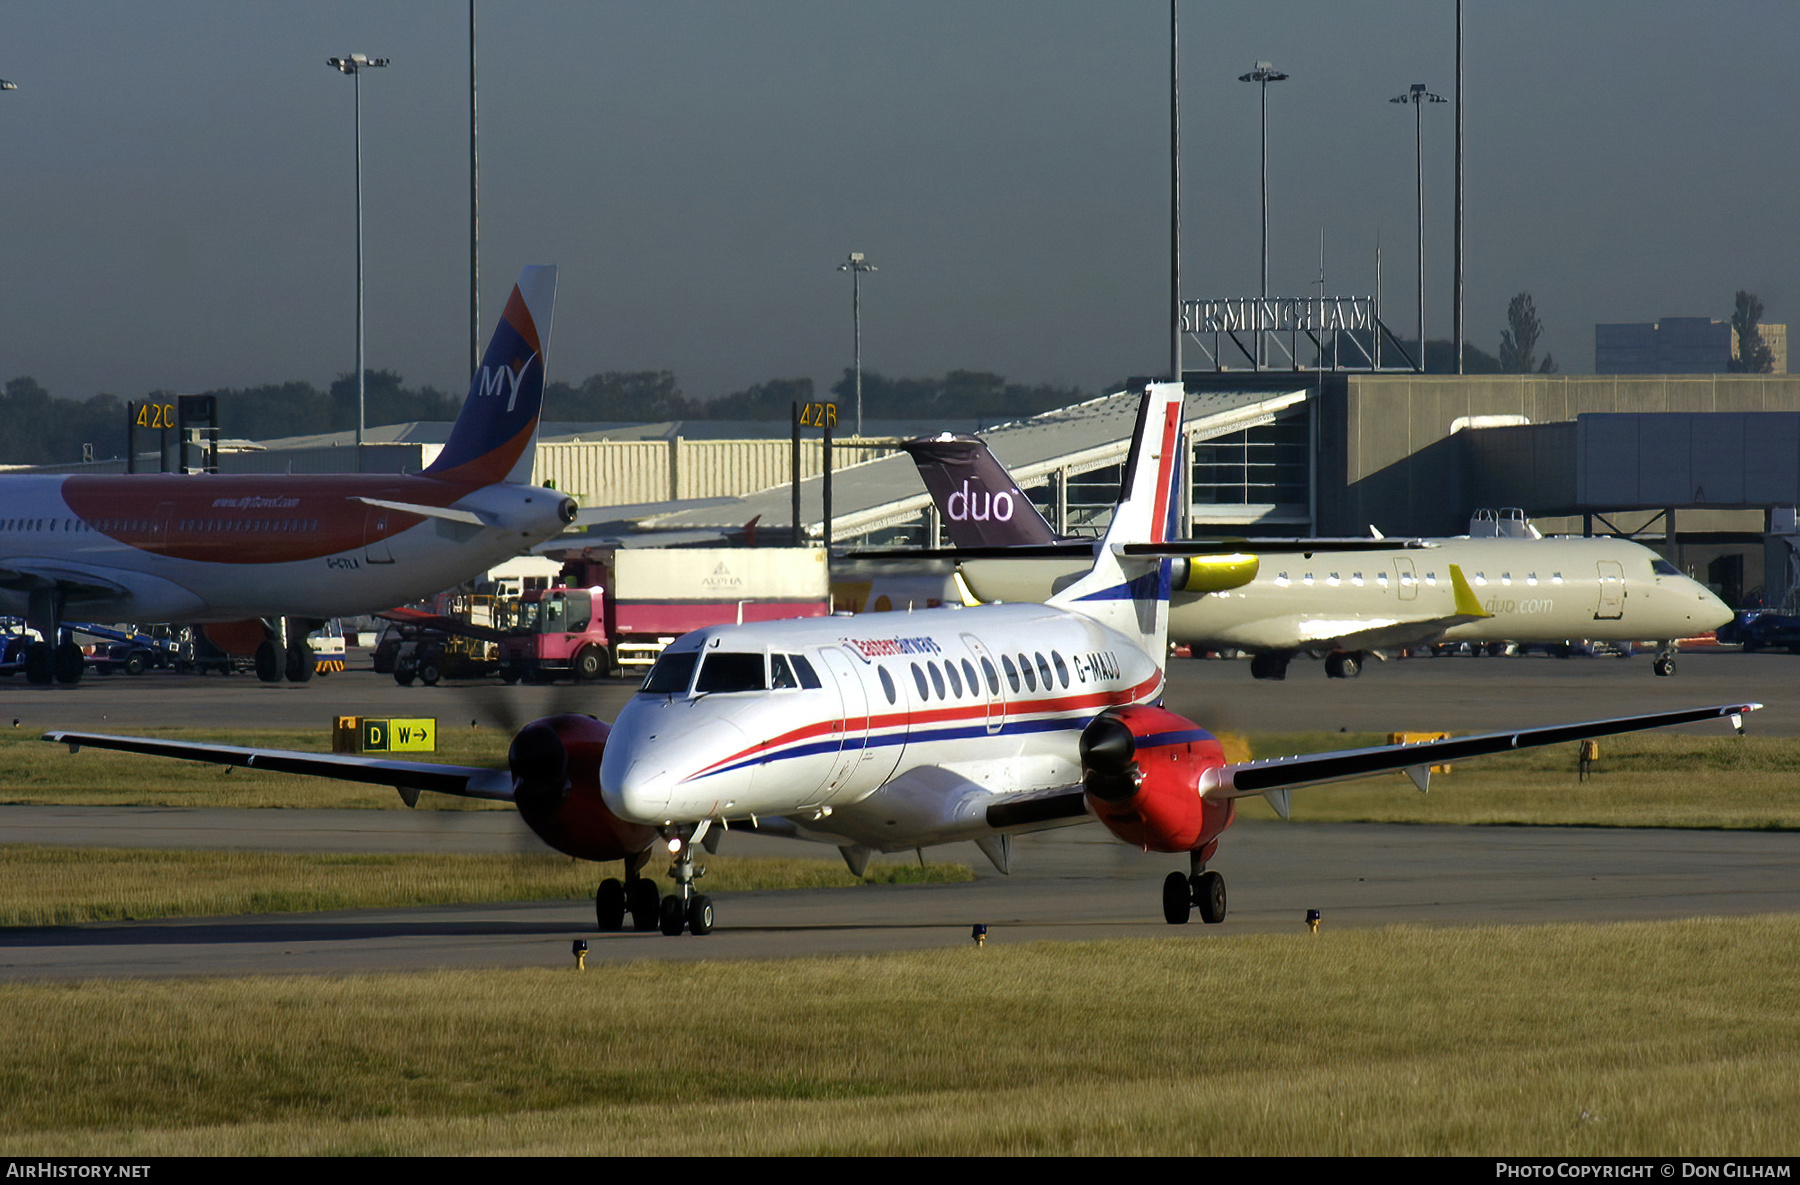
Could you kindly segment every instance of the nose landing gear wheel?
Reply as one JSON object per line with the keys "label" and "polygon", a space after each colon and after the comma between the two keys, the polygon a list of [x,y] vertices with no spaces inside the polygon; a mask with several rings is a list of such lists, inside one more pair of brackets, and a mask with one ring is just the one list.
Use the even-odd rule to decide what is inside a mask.
{"label": "nose landing gear wheel", "polygon": [[688,902],[687,913],[688,927],[691,933],[697,936],[709,934],[713,927],[714,919],[713,905],[708,896],[697,895]]}
{"label": "nose landing gear wheel", "polygon": [[1673,676],[1676,672],[1676,665],[1674,659],[1670,657],[1660,657],[1653,663],[1653,671],[1656,676],[1663,677]]}

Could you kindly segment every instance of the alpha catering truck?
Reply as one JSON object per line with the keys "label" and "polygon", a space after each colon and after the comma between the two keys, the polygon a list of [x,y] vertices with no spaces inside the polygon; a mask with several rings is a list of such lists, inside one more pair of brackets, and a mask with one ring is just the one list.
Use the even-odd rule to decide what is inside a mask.
{"label": "alpha catering truck", "polygon": [[498,642],[500,674],[507,682],[599,677],[612,669],[648,668],[664,647],[686,632],[712,625],[828,615],[831,610],[827,555],[821,548],[722,548],[618,549],[598,559],[571,563],[572,586],[524,591],[515,619]]}

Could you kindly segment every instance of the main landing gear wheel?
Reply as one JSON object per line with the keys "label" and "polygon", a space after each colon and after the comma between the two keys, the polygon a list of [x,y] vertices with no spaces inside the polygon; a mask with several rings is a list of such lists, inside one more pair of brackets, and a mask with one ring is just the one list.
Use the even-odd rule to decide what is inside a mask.
{"label": "main landing gear wheel", "polygon": [[647,878],[639,877],[630,881],[626,888],[626,895],[634,927],[638,932],[648,932],[658,927],[661,900],[654,882]]}
{"label": "main landing gear wheel", "polygon": [[1215,871],[1207,871],[1191,878],[1190,885],[1193,900],[1198,906],[1203,922],[1210,924],[1218,924],[1224,920],[1227,909],[1227,897],[1225,883],[1222,875]]}
{"label": "main landing gear wheel", "polygon": [[1177,872],[1171,872],[1165,879],[1163,887],[1163,911],[1166,922],[1172,925],[1187,924],[1190,919],[1192,904],[1191,892],[1188,878]]}
{"label": "main landing gear wheel", "polygon": [[1362,670],[1362,656],[1357,653],[1338,652],[1328,656],[1325,661],[1326,675],[1331,678],[1348,679],[1358,678]]}
{"label": "main landing gear wheel", "polygon": [[254,659],[255,671],[259,680],[266,683],[277,683],[281,681],[284,663],[283,652],[272,640],[264,640],[256,649]]}
{"label": "main landing gear wheel", "polygon": [[53,668],[54,648],[50,643],[39,641],[28,644],[25,656],[25,668],[28,681],[34,684],[50,684],[53,680]]}
{"label": "main landing gear wheel", "polygon": [[79,682],[85,666],[86,658],[79,646],[73,642],[62,642],[55,647],[52,662],[52,671],[55,682],[66,685],[72,685]]}
{"label": "main landing gear wheel", "polygon": [[660,929],[664,936],[679,936],[683,931],[686,921],[686,908],[680,897],[670,894],[662,899],[659,913]]}
{"label": "main landing gear wheel", "polygon": [[285,673],[288,681],[297,683],[309,681],[316,672],[316,659],[310,646],[304,645],[288,649],[285,653]]}
{"label": "main landing gear wheel", "polygon": [[602,932],[614,932],[622,930],[626,913],[625,886],[617,879],[607,878],[599,886],[595,898],[598,929]]}
{"label": "main landing gear wheel", "polygon": [[1285,680],[1289,661],[1289,655],[1272,653],[1260,653],[1253,656],[1251,662],[1251,673],[1254,678],[1260,680]]}

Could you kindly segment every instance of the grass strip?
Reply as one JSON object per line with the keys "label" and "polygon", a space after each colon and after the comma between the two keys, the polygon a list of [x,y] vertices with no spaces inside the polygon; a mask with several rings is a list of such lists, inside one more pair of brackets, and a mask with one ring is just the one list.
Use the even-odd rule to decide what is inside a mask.
{"label": "grass strip", "polygon": [[[593,896],[601,866],[548,852],[498,855],[458,854],[330,854],[235,851],[151,850],[0,845],[0,882],[8,886],[0,908],[0,927],[38,926],[114,920],[210,916],[511,901],[572,900]],[[973,870],[962,864],[873,863],[861,882],[836,860],[707,856],[708,892],[852,886],[861,883],[937,883],[973,880]]]}
{"label": "grass strip", "polygon": [[1790,1155],[1800,1137],[1800,1017],[1792,1006],[1791,971],[1800,952],[1800,918],[1784,916],[1652,923],[1370,930],[1014,946],[1000,929],[985,947],[760,963],[648,962],[589,969],[521,970],[370,976],[0,986],[0,1136],[10,1155],[332,1154],[1312,1154],[1757,1157]]}

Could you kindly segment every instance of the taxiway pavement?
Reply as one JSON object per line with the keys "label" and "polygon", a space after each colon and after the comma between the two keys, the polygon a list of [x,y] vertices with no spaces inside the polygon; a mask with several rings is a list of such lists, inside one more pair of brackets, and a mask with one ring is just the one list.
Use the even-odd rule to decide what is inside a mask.
{"label": "taxiway pavement", "polygon": [[[999,877],[969,844],[931,853],[976,867],[974,884],[726,894],[718,898],[719,928],[706,937],[594,933],[591,903],[510,904],[85,925],[0,932],[0,977],[18,979],[346,972],[484,966],[569,966],[572,939],[590,942],[590,965],[621,959],[762,958],[966,945],[973,923],[989,925],[991,943],[1147,936],[1187,942],[1240,932],[1302,932],[1305,909],[1322,909],[1325,934],[1349,926],[1650,919],[1800,910],[1800,833],[1305,824],[1247,821],[1232,830],[1213,865],[1229,879],[1232,912],[1224,926],[1169,927],[1160,918],[1160,881],[1182,858],[1139,854],[1089,826],[1023,838],[1015,843],[1012,876]],[[1372,664],[1358,681],[1325,680],[1321,664],[1299,660],[1283,683],[1251,681],[1244,662],[1178,660],[1171,664],[1170,707],[1216,728],[1255,731],[1483,730],[1740,700],[1766,702],[1749,727],[1773,735],[1800,735],[1800,704],[1789,696],[1800,657],[1704,652],[1684,655],[1675,679],[1653,678],[1647,659],[1448,658]],[[302,685],[259,685],[245,678],[93,678],[72,689],[0,685],[0,710],[34,733],[57,727],[127,732],[146,727],[327,727],[333,714],[425,715],[498,727],[558,708],[609,717],[632,690],[617,680],[584,688],[400,687],[363,669]],[[0,807],[0,841],[106,846],[247,847],[313,851],[536,851],[536,842],[510,812],[262,811]],[[787,841],[731,834],[726,853],[794,852]]]}

